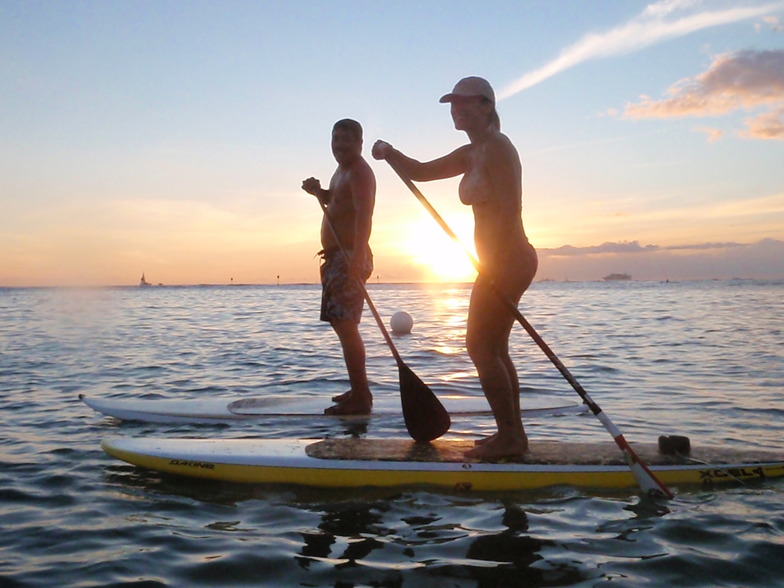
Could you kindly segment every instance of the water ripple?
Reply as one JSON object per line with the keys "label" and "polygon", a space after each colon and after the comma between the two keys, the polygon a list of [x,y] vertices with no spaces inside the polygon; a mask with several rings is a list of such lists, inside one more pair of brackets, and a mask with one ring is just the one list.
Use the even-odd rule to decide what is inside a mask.
{"label": "water ripple", "polygon": [[[121,422],[92,413],[75,396],[80,392],[122,398],[190,398],[301,394],[325,399],[348,388],[342,356],[330,327],[317,321],[317,286],[275,287],[110,289],[106,290],[0,289],[0,402],[5,418],[0,444],[0,583],[4,586],[246,586],[616,586],[774,586],[784,577],[784,522],[779,481],[716,490],[678,489],[676,499],[663,505],[643,501],[635,491],[591,492],[568,488],[488,494],[385,489],[331,490],[195,481],[148,472],[106,457],[97,443],[111,435],[247,438],[373,436],[404,436],[402,417],[393,415],[362,422],[336,422],[327,418],[264,419],[230,426],[167,425]],[[631,442],[655,440],[659,434],[687,434],[694,444],[784,449],[780,428],[784,411],[784,315],[780,312],[783,284],[710,282],[658,284],[538,283],[525,296],[521,307],[532,324]],[[470,288],[463,286],[424,287],[373,285],[370,293],[385,318],[402,309],[414,316],[413,333],[393,339],[405,362],[438,393],[481,394],[475,370],[465,352],[464,329]],[[578,397],[523,330],[515,327],[509,346],[522,383],[522,399],[548,397],[554,402],[578,401]],[[399,397],[397,365],[367,312],[360,327],[366,342],[369,375],[376,397]],[[526,420],[531,437],[592,442],[609,438],[592,414]],[[452,436],[471,438],[494,431],[492,417],[454,417]]]}

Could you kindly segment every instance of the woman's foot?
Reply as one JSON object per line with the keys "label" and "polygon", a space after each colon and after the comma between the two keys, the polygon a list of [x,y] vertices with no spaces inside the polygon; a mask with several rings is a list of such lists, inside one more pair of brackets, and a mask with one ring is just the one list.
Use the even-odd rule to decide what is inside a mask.
{"label": "woman's foot", "polygon": [[485,439],[483,443],[477,445],[472,449],[465,452],[464,457],[469,458],[490,461],[506,458],[514,458],[523,456],[526,452],[528,448],[528,441],[526,437],[508,437],[497,434],[489,438]]}
{"label": "woman's foot", "polygon": [[475,443],[475,446],[483,445],[497,438],[498,433],[495,433],[495,434],[475,440],[474,445]]}

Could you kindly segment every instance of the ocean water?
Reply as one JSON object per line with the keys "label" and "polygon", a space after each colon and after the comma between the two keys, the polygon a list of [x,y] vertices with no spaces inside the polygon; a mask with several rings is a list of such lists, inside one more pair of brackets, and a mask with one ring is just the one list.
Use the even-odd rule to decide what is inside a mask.
{"label": "ocean water", "polygon": [[[274,418],[235,425],[158,425],[118,421],[95,413],[78,400],[78,393],[129,398],[245,397],[292,393],[324,398],[348,389],[342,358],[332,329],[318,321],[318,286],[238,286],[89,289],[0,289],[0,586],[301,586],[305,587],[686,586],[784,586],[784,481],[677,488],[674,500],[654,503],[633,490],[599,491],[563,487],[504,493],[461,493],[423,488],[338,490],[206,482],[147,472],[104,455],[99,441],[107,436],[276,437],[406,436],[402,417],[388,416],[360,424],[325,418]],[[520,309],[631,443],[655,441],[659,434],[687,434],[694,444],[784,450],[784,283],[744,281],[703,282],[536,283],[525,296]],[[469,287],[371,284],[370,293],[384,319],[403,309],[415,318],[412,334],[393,338],[406,363],[435,391],[482,394],[463,342]],[[523,399],[548,397],[556,404],[580,399],[520,327],[515,327],[510,345],[521,379]],[[603,442],[609,435],[591,414],[528,419],[529,437]],[[361,323],[368,350],[368,371],[376,397],[397,397],[397,368],[370,314]],[[490,417],[456,417],[448,436],[470,438],[494,431]]]}

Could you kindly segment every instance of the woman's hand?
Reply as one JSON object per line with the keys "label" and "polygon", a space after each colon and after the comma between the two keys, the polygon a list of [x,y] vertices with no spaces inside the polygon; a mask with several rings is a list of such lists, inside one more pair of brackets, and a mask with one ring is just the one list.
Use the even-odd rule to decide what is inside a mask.
{"label": "woman's hand", "polygon": [[385,141],[381,140],[377,140],[373,146],[371,152],[372,156],[377,160],[383,160],[387,159],[390,154],[393,150],[392,145]]}

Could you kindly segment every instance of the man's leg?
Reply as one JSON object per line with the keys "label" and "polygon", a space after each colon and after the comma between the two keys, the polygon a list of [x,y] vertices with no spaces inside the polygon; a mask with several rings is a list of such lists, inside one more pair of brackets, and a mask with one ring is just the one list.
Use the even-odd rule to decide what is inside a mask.
{"label": "man's leg", "polygon": [[351,386],[350,394],[336,405],[325,410],[326,414],[369,414],[372,406],[372,397],[369,387],[366,370],[366,357],[364,343],[359,332],[358,324],[350,320],[333,320],[331,323],[340,341],[349,378]]}

